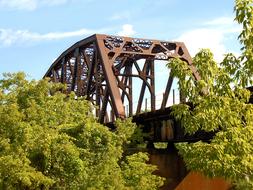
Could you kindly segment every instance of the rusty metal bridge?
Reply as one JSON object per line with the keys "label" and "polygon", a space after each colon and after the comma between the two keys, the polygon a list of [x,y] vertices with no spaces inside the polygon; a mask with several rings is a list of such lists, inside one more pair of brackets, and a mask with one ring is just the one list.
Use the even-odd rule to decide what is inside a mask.
{"label": "rusty metal bridge", "polygon": [[[200,76],[192,63],[192,60],[186,47],[183,42],[174,42],[134,38],[96,34],[76,43],[61,54],[54,62],[46,73],[44,77],[49,77],[51,81],[65,83],[67,86],[67,93],[74,91],[77,96],[84,96],[97,108],[94,112],[100,123],[111,125],[115,120],[115,118],[120,118],[133,117],[133,119],[138,125],[143,127],[143,130],[152,134],[149,140],[158,142],[181,141],[194,141],[211,137],[200,132],[192,136],[185,135],[181,126],[169,114],[171,110],[167,105],[169,96],[171,93],[172,85],[174,78],[168,68],[167,80],[161,82],[166,84],[163,94],[160,106],[156,106],[155,79],[155,64],[161,64],[155,60],[167,61],[177,57],[186,62],[196,80],[200,80]],[[137,105],[133,106],[133,92],[140,91],[137,100]],[[134,84],[135,79],[141,80],[141,86],[137,88]],[[181,103],[185,101],[183,96],[179,94]],[[150,98],[149,102],[144,98],[147,93]],[[143,113],[144,103],[146,112]],[[137,61],[142,60],[142,65]],[[149,111],[147,113],[147,107],[149,107]]]}

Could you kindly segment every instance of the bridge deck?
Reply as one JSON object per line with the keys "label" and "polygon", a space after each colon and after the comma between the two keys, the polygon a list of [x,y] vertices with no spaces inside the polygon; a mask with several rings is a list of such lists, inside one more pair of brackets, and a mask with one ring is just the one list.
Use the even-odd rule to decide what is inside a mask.
{"label": "bridge deck", "polygon": [[[195,134],[193,135],[185,134],[185,132],[180,122],[175,120],[171,115],[171,107],[154,111],[142,113],[137,115],[133,116],[133,122],[135,122],[143,131],[145,133],[149,134],[146,140],[153,142],[195,142],[200,140],[204,141],[208,141],[213,137],[214,133],[215,132],[210,132],[208,133],[203,131],[199,131]],[[114,125],[112,122],[108,123],[107,124],[110,128],[114,128]]]}

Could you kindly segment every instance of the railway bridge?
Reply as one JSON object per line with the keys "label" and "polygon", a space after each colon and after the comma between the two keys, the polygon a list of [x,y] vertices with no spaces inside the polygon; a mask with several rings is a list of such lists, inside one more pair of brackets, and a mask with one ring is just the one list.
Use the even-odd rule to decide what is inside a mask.
{"label": "railway bridge", "polygon": [[[187,63],[195,79],[200,81],[200,77],[192,62],[192,60],[186,47],[183,42],[175,42],[133,38],[96,34],[76,43],[61,54],[54,62],[46,73],[44,77],[49,77],[51,81],[65,83],[67,86],[67,93],[74,91],[77,96],[85,96],[96,108],[94,113],[101,123],[111,126],[116,118],[120,118],[133,117],[133,121],[143,128],[144,131],[152,134],[149,140],[155,142],[164,142],[193,141],[210,138],[210,135],[204,135],[201,131],[193,136],[184,135],[183,128],[170,115],[171,110],[169,97],[172,93],[173,80],[175,81],[171,71],[166,68],[163,72],[163,79],[159,78],[161,74],[156,72],[156,69],[167,63],[172,58],[179,58]],[[159,85],[162,83],[166,84],[165,89],[161,89],[162,97],[158,106],[155,86]],[[180,97],[175,97],[175,93],[173,90],[173,103],[176,98],[181,102],[186,102],[182,94],[176,94]]]}

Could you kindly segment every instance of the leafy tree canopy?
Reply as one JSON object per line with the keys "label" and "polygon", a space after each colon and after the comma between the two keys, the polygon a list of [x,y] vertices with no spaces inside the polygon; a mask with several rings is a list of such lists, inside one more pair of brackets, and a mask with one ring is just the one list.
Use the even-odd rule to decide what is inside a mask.
{"label": "leafy tree canopy", "polygon": [[238,58],[231,54],[227,54],[222,62],[218,63],[214,60],[213,55],[209,50],[203,49],[193,58],[193,62],[197,69],[201,77],[201,81],[196,81],[189,70],[187,64],[179,59],[175,59],[168,63],[168,64],[175,76],[179,78],[179,84],[188,101],[192,103],[193,107],[183,104],[174,106],[173,113],[177,119],[181,120],[186,132],[192,134],[199,130],[212,131],[216,131],[216,134],[210,143],[203,142],[191,143],[182,143],[177,145],[178,150],[183,156],[188,168],[192,170],[198,170],[211,177],[222,176],[228,180],[238,189],[253,189],[253,143],[252,139],[253,135],[253,105],[248,103],[250,96],[250,92],[244,88],[252,83],[253,67],[253,0],[235,0],[236,21],[244,27],[239,37],[242,46],[242,53]]}
{"label": "leafy tree canopy", "polygon": [[135,130],[135,125],[128,120],[117,122],[117,132],[112,132],[100,124],[96,120],[92,115],[90,103],[82,98],[78,98],[73,94],[66,96],[58,91],[64,87],[60,84],[55,84],[49,83],[47,79],[36,81],[27,81],[23,73],[5,74],[0,84],[0,189],[12,190],[13,189],[27,190],[44,189],[122,189],[130,190],[147,189],[156,189],[163,184],[163,179],[151,173],[157,168],[151,165],[145,164],[149,157],[143,153],[138,153],[123,157],[123,148]]}

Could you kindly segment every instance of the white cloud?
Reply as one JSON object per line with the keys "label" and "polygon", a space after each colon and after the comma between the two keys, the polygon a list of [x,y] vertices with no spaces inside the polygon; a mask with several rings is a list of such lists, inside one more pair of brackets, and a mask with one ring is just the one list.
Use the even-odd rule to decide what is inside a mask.
{"label": "white cloud", "polygon": [[202,29],[198,29],[192,30],[182,34],[177,40],[185,43],[187,48],[191,55],[192,56],[193,56],[202,48],[209,48],[214,54],[216,60],[220,60],[222,59],[222,55],[226,52],[226,48],[224,44],[223,43],[224,34],[214,29],[208,29],[200,28]]}
{"label": "white cloud", "polygon": [[[97,30],[83,28],[78,30],[66,32],[51,32],[43,34],[36,32],[32,32],[28,30],[17,30],[0,28],[0,47],[6,47],[18,45],[30,45],[36,42],[55,40],[63,39],[67,38],[76,37],[86,37],[87,35],[91,35],[97,33],[106,33],[113,30],[111,29],[113,28],[107,28],[95,29]],[[133,30],[133,26],[129,24],[126,24],[122,26],[122,30],[116,34],[123,36],[131,36],[137,33]]]}
{"label": "white cloud", "polygon": [[237,25],[234,21],[233,23],[233,18],[227,17],[222,17],[207,22],[203,24],[200,28],[192,29],[194,30],[187,31],[179,36],[176,40],[181,41],[185,43],[191,55],[192,56],[193,56],[202,48],[208,48],[214,53],[214,57],[217,61],[221,61],[223,57],[224,54],[228,52],[228,50],[224,42],[230,35],[237,34],[241,30],[239,25]]}
{"label": "white cloud", "polygon": [[128,24],[124,24],[122,27],[122,30],[117,33],[117,35],[122,36],[133,36],[135,33],[136,35],[136,33],[133,28],[133,25]]}
{"label": "white cloud", "polygon": [[25,10],[33,10],[37,8],[37,1],[33,0],[1,0],[0,2],[0,6],[4,7],[8,7],[16,9]]}
{"label": "white cloud", "polygon": [[40,0],[39,2],[43,3],[43,4],[51,6],[63,4],[67,3],[69,0]]}
{"label": "white cloud", "polygon": [[221,17],[205,22],[204,25],[216,26],[219,25],[233,25],[234,23],[234,19],[230,17]]}
{"label": "white cloud", "polygon": [[32,11],[36,9],[41,6],[53,6],[63,4],[68,2],[70,0],[0,0],[0,7],[5,7],[19,10],[23,10]]}
{"label": "white cloud", "polygon": [[7,46],[25,44],[29,44],[34,42],[38,42],[48,40],[54,40],[67,38],[74,37],[90,35],[96,33],[103,33],[104,29],[98,30],[82,29],[74,31],[66,32],[52,32],[44,34],[37,33],[33,32],[31,32],[28,30],[20,30],[4,29],[0,29],[0,46]]}

